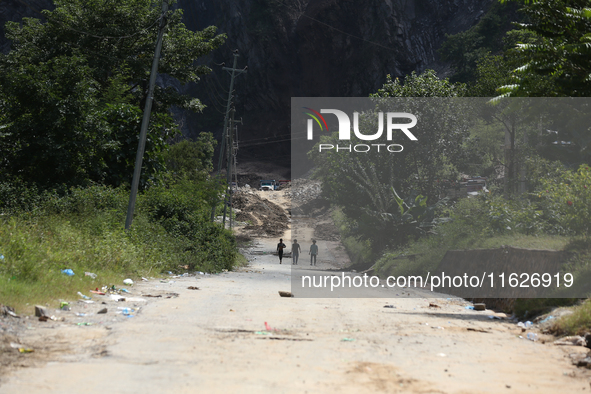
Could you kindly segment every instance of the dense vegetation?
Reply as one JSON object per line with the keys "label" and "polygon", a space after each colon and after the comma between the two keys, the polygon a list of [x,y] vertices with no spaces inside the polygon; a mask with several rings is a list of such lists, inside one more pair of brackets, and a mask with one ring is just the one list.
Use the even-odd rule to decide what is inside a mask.
{"label": "dense vegetation", "polygon": [[[552,107],[556,101],[521,101],[518,107],[508,97],[556,97],[589,96],[588,84],[591,73],[591,54],[589,50],[591,10],[585,0],[539,0],[495,4],[474,28],[450,37],[442,49],[442,56],[456,68],[451,80],[438,78],[433,71],[409,75],[402,81],[388,77],[383,87],[372,96],[379,111],[381,98],[414,98],[400,102],[409,107],[420,98],[446,97],[448,105],[439,117],[445,123],[415,128],[421,146],[408,144],[401,155],[348,155],[335,152],[309,153],[318,166],[317,176],[323,180],[323,193],[339,207],[333,214],[346,246],[356,263],[365,262],[365,269],[374,264],[376,271],[382,275],[419,274],[435,269],[447,250],[497,247],[504,245],[535,248],[553,248],[572,252],[572,268],[586,276],[591,266],[591,138],[587,103],[583,101],[563,101],[571,104],[559,108],[548,118],[532,109],[546,102]],[[444,197],[462,176],[489,176],[489,192],[473,198],[448,199]],[[462,97],[484,97],[485,106],[471,99],[465,108],[477,120],[470,122],[452,114],[461,113]],[[360,124],[370,130],[376,129],[370,112],[360,116]],[[435,111],[434,104],[413,109],[423,116]],[[506,21],[509,16],[520,22],[514,30]],[[322,143],[336,143],[334,136],[323,137]],[[368,201],[361,207],[359,201]]]}
{"label": "dense vegetation", "polygon": [[[158,72],[178,84],[193,83],[210,70],[195,61],[221,45],[226,37],[217,34],[214,26],[195,32],[188,30],[181,21],[183,11],[172,9],[163,15],[160,0],[55,0],[55,10],[43,12],[44,20],[26,19],[19,23],[6,23],[6,35],[12,42],[10,53],[0,55],[0,256],[0,301],[18,306],[33,300],[43,301],[71,293],[83,280],[98,286],[125,276],[155,275],[165,271],[200,270],[214,272],[233,268],[237,255],[233,234],[210,220],[212,206],[218,203],[220,187],[210,176],[215,142],[211,133],[202,133],[196,141],[170,142],[179,140],[179,129],[172,112],[174,107],[200,112],[203,106],[198,99],[180,94],[170,83],[165,89],[156,85],[141,178],[141,192],[136,205],[134,224],[128,232],[123,229],[139,134],[158,29],[164,24],[166,30]],[[75,271],[77,279],[69,280],[59,272],[67,267]],[[99,278],[85,277],[84,272],[93,272]]]}

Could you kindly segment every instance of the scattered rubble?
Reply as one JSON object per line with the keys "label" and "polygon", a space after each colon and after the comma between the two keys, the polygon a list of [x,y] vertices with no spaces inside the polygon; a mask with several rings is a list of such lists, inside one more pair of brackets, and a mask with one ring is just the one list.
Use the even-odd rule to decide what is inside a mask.
{"label": "scattered rubble", "polygon": [[569,346],[585,346],[587,345],[587,341],[583,337],[579,336],[569,336],[562,338],[554,342],[554,345]]}
{"label": "scattered rubble", "polygon": [[244,228],[244,232],[254,235],[261,236],[275,237],[282,236],[284,232],[288,229],[289,217],[284,209],[270,201],[263,199],[253,192],[240,191],[234,195],[232,204],[237,213],[236,218],[237,222],[246,222],[247,224]]}

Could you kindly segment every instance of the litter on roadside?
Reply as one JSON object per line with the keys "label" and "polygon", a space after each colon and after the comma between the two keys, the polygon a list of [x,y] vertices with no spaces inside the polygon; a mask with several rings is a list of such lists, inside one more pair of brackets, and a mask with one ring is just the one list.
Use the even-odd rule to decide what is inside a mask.
{"label": "litter on roadside", "polygon": [[259,335],[271,335],[271,333],[266,331],[257,331],[255,332],[254,333],[254,334]]}
{"label": "litter on roadside", "polygon": [[90,297],[85,295],[80,292],[77,292],[77,294],[81,297],[86,300],[90,300],[92,298]]}
{"label": "litter on roadside", "polygon": [[35,308],[35,315],[36,317],[47,316],[47,311],[44,306],[37,305],[33,308]]}
{"label": "litter on roadside", "polygon": [[340,342],[352,342],[356,340],[353,338],[344,338],[340,340],[342,341]]}
{"label": "litter on roadside", "polygon": [[291,292],[283,291],[279,291],[280,298],[281,297],[293,297],[293,294]]}
{"label": "litter on roadside", "polygon": [[72,269],[65,269],[61,270],[61,273],[65,274],[69,276],[73,276],[75,275]]}
{"label": "litter on roadside", "polygon": [[118,307],[119,311],[116,313],[120,313],[126,316],[133,316],[131,315],[139,310],[139,308],[135,309],[136,308],[126,308]]}
{"label": "litter on roadside", "polygon": [[85,276],[88,276],[92,278],[92,279],[96,279],[97,277],[97,275],[93,273],[89,272],[85,272]]}
{"label": "litter on roadside", "polygon": [[134,284],[133,280],[128,278],[129,279],[126,279],[122,282],[126,285],[131,286]]}
{"label": "litter on roadside", "polygon": [[569,336],[562,338],[554,342],[554,345],[573,346],[586,346],[587,342],[586,341],[583,337],[579,336]]}
{"label": "litter on roadside", "polygon": [[536,341],[538,340],[538,336],[537,334],[532,332],[528,332],[527,337],[526,335],[527,339],[528,339],[535,342]]}
{"label": "litter on roadside", "polygon": [[554,317],[554,316],[551,315],[547,317],[539,322],[541,324],[545,323],[555,318]]}
{"label": "litter on roadside", "polygon": [[429,306],[431,308],[440,308],[440,306],[436,304],[432,303],[430,303]]}
{"label": "litter on roadside", "polygon": [[[135,297],[128,297],[123,299],[123,300],[129,302],[147,302],[147,300],[143,298]],[[169,298],[171,297],[166,297]]]}
{"label": "litter on roadside", "polygon": [[0,314],[3,315],[8,315],[15,318],[20,318],[14,311],[14,309],[8,306],[0,304]]}
{"label": "litter on roadside", "polygon": [[195,290],[200,290],[200,288],[198,287],[193,286],[190,286],[186,289]]}

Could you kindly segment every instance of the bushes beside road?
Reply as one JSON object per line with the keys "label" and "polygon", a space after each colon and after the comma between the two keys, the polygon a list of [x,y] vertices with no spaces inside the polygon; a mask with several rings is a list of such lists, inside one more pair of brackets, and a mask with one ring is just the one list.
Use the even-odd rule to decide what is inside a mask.
{"label": "bushes beside road", "polygon": [[[209,220],[211,201],[217,189],[213,184],[192,182],[181,179],[162,186],[153,186],[138,197],[133,225],[130,231],[124,231],[124,225],[129,193],[126,189],[99,185],[89,187],[40,192],[33,187],[0,184],[0,253],[5,257],[0,262],[0,299],[3,303],[18,307],[25,304],[74,294],[81,290],[120,282],[125,278],[159,274],[165,271],[184,271],[185,266],[192,270],[215,272],[232,268],[237,258],[234,235]],[[68,277],[60,272],[68,268],[75,272],[75,277]],[[97,279],[83,276],[86,271],[99,275]]]}

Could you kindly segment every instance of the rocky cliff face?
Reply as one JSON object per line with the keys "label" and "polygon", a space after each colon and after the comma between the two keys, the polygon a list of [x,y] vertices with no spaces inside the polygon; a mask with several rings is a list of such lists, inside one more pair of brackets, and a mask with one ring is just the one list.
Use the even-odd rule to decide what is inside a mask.
{"label": "rocky cliff face", "polygon": [[[437,51],[446,36],[464,30],[475,24],[488,8],[493,0],[178,0],[176,6],[184,9],[185,23],[191,29],[200,29],[213,24],[228,36],[227,44],[202,61],[206,62],[214,71],[197,86],[180,87],[201,98],[209,107],[203,115],[182,114],[184,133],[189,135],[210,130],[220,137],[229,81],[228,73],[215,64],[225,62],[230,67],[233,59],[232,50],[239,49],[238,68],[248,66],[248,72],[236,78],[235,93],[236,113],[244,122],[240,132],[242,159],[284,160],[288,165],[289,149],[290,98],[294,96],[304,97],[327,96],[365,96],[381,87],[387,74],[400,77],[414,70],[421,71],[430,68],[445,72],[445,64],[440,63]],[[0,2],[0,22],[19,20],[24,16],[41,17],[37,11],[51,6],[51,0],[5,0]],[[7,41],[2,40],[0,47],[5,52],[8,48]]]}
{"label": "rocky cliff face", "polygon": [[[290,97],[341,96],[365,96],[381,87],[387,74],[401,77],[408,73],[432,68],[445,73],[445,64],[440,63],[437,51],[447,34],[453,34],[471,27],[486,11],[493,0],[180,0],[178,5],[184,9],[186,24],[193,29],[200,29],[210,24],[216,24],[228,37],[227,45],[216,52],[210,61],[215,74],[207,77],[199,91],[206,102],[221,109],[222,102],[214,103],[216,92],[206,86],[214,79],[227,87],[228,76],[215,63],[231,64],[233,48],[240,51],[239,67],[248,66],[248,73],[236,79],[237,115],[245,118],[240,137],[244,142],[241,152],[244,158],[256,157],[277,160],[289,156],[289,141],[284,141],[289,133],[290,113]],[[247,148],[250,139],[256,139],[251,148]],[[188,126],[191,130],[197,123],[189,122]]]}

